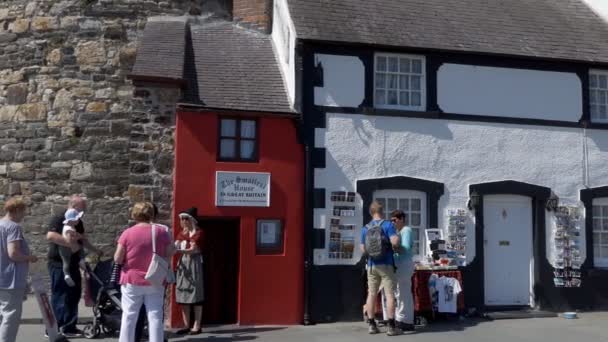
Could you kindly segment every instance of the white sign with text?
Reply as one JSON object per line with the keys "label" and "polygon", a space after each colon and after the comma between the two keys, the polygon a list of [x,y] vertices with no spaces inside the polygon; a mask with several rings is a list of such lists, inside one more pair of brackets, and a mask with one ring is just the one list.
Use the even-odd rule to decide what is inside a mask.
{"label": "white sign with text", "polygon": [[216,171],[216,206],[245,207],[270,207],[270,173],[236,172]]}

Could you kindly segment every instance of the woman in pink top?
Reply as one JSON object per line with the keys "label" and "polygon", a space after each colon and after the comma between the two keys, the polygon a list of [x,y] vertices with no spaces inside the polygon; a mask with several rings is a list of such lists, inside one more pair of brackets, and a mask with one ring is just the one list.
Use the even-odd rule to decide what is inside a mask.
{"label": "woman in pink top", "polygon": [[153,285],[144,279],[152,258],[152,228],[154,227],[156,236],[156,250],[157,254],[168,259],[175,250],[167,231],[150,223],[154,216],[154,209],[152,204],[147,202],[140,202],[135,204],[132,210],[132,217],[137,223],[123,232],[119,239],[114,259],[116,263],[122,265],[120,280],[121,287],[122,319],[119,342],[129,342],[134,340],[135,328],[141,306],[145,304],[149,326],[149,342],[162,342],[164,337],[163,320],[164,287]]}

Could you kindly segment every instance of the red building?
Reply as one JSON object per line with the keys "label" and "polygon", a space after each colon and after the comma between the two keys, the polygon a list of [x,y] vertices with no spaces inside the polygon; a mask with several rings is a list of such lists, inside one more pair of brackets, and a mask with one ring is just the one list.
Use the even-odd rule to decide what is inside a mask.
{"label": "red building", "polygon": [[[183,94],[175,118],[175,141],[173,203],[173,232],[179,231],[177,213],[194,205],[202,217],[206,243],[204,247],[205,283],[204,324],[297,324],[302,322],[304,306],[304,147],[298,142],[296,123],[299,117],[291,108],[270,36],[238,26],[227,20],[201,19],[195,23],[173,19],[169,21],[149,20],[144,31],[131,77],[138,86],[179,87]],[[171,322],[174,327],[182,325],[180,309],[171,298]]]}
{"label": "red building", "polygon": [[[303,306],[303,215],[304,211],[302,195],[304,172],[302,148],[296,140],[296,131],[293,119],[270,116],[254,116],[250,113],[227,116],[220,112],[198,112],[181,110],[177,113],[174,182],[174,207],[176,212],[194,205],[205,219],[204,227],[206,236],[205,257],[206,292],[210,297],[204,307],[205,322],[252,324],[296,324],[302,320]],[[259,174],[268,173],[270,178],[269,207],[217,206],[216,191],[217,173],[222,171]],[[253,123],[256,127],[254,162],[224,161],[218,155],[222,122],[226,126]],[[276,232],[280,245],[265,249],[260,246],[261,233],[260,220],[278,220],[280,231]]]}

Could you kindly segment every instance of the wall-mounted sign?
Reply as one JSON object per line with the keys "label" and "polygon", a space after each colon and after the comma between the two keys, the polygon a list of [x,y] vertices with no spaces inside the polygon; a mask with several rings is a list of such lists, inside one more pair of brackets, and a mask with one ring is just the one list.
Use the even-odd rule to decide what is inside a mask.
{"label": "wall-mounted sign", "polygon": [[216,206],[249,207],[270,207],[270,173],[234,172],[216,171]]}
{"label": "wall-mounted sign", "polygon": [[283,228],[281,220],[275,219],[261,219],[257,221],[257,229],[256,254],[260,255],[267,254],[279,254],[283,253]]}

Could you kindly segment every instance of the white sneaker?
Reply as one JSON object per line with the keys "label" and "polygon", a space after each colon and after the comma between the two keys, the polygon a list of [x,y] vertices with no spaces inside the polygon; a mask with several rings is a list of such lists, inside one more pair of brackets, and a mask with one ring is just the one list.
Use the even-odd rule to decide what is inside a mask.
{"label": "white sneaker", "polygon": [[64,279],[65,281],[68,285],[68,286],[73,287],[75,286],[75,282],[73,280],[70,275],[65,275]]}

